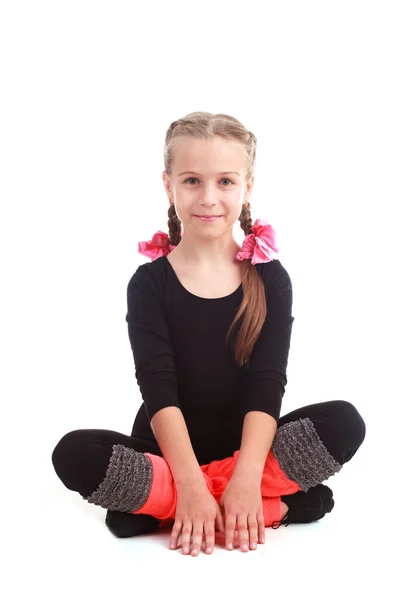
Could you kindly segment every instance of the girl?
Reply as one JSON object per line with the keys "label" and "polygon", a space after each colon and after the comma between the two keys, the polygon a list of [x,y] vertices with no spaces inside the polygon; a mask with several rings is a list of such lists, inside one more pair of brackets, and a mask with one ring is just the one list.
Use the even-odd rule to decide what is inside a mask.
{"label": "girl", "polygon": [[[53,450],[52,463],[63,484],[90,502],[107,508],[106,523],[112,533],[122,538],[151,532],[173,524],[170,548],[176,548],[180,536],[184,554],[198,555],[204,542],[207,554],[213,552],[216,529],[225,535],[226,548],[231,549],[237,540],[244,552],[264,542],[264,527],[279,527],[281,523],[310,522],[323,518],[335,506],[331,489],[321,483],[339,471],[354,455],[365,438],[365,423],[356,408],[346,400],[335,400],[307,405],[281,417],[293,320],[291,278],[281,262],[272,255],[278,251],[273,228],[264,219],[252,222],[249,199],[254,182],[256,137],[236,119],[228,115],[194,112],[172,123],[167,130],[164,151],[165,169],[162,176],[169,203],[168,218],[169,235],[157,230],[150,242],[139,242],[139,252],[152,260],[139,266],[128,283],[126,322],[135,365],[135,374],[143,399],[130,436],[110,430],[80,429],[65,434]],[[246,237],[241,247],[233,237],[233,227],[238,219]]]}

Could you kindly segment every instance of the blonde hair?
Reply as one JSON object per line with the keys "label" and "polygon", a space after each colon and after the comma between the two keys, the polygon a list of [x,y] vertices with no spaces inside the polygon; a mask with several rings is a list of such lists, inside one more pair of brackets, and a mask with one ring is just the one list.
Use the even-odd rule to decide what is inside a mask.
{"label": "blonde hair", "polygon": [[[245,164],[246,182],[253,176],[255,165],[257,140],[253,133],[247,130],[240,121],[229,115],[204,112],[193,112],[171,123],[166,133],[164,149],[164,166],[167,174],[170,178],[173,160],[173,150],[176,144],[186,137],[191,137],[197,139],[211,140],[216,136],[241,143],[245,150],[246,166]],[[264,323],[267,312],[265,290],[263,281],[250,259],[245,259],[243,267],[243,300],[226,336],[227,344],[237,322],[242,318],[242,325],[237,334],[234,350],[234,357],[237,365],[248,367],[250,356]],[[181,222],[176,214],[174,205],[169,205],[168,214],[169,242],[176,246],[181,240]],[[241,228],[246,236],[252,232],[252,220],[250,212],[250,202],[243,208],[239,218]]]}

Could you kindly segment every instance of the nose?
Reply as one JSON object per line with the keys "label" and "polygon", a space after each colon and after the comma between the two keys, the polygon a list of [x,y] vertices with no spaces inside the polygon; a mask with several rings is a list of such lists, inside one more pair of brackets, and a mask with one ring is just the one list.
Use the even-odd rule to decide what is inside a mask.
{"label": "nose", "polygon": [[216,202],[218,194],[218,190],[212,182],[209,183],[204,185],[203,192],[201,196],[202,204],[205,206],[211,206],[216,204]]}

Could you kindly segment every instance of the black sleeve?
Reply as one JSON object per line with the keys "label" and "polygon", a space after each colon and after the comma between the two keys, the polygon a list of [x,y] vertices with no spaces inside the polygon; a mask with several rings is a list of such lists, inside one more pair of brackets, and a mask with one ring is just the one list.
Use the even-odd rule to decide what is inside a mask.
{"label": "black sleeve", "polygon": [[127,313],[126,318],[130,343],[133,354],[135,366],[135,375],[141,392],[149,422],[157,411],[168,406],[175,406],[180,408],[177,391],[177,379],[173,353],[168,326],[160,299],[160,291],[157,292],[157,283],[152,276],[146,269],[146,265],[140,265],[130,280],[127,289]]}
{"label": "black sleeve", "polygon": [[251,411],[261,411],[271,415],[278,422],[287,379],[286,374],[290,345],[292,326],[294,319],[292,315],[292,284],[288,273],[279,260],[275,259],[272,264],[266,263],[261,265],[260,275],[265,272],[263,268],[269,266],[272,270],[266,290],[267,315],[259,337],[254,346],[250,359],[249,367],[246,373],[247,381],[245,398],[244,415]]}

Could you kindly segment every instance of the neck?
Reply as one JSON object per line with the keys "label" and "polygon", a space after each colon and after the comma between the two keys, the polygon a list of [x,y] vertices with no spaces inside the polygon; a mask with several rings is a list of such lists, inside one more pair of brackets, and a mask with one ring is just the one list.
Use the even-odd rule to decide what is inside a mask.
{"label": "neck", "polygon": [[202,243],[193,243],[183,236],[179,244],[173,251],[174,255],[187,265],[197,269],[212,270],[237,265],[239,261],[237,261],[236,256],[241,247],[234,239],[227,241],[221,240],[220,238],[213,240],[206,240]]}

